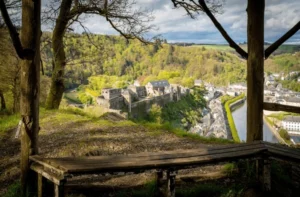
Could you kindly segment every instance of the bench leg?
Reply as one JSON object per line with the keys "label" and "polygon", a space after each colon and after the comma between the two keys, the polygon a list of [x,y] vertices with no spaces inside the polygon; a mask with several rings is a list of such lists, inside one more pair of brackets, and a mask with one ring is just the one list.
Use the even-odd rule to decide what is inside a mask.
{"label": "bench leg", "polygon": [[38,185],[37,183],[38,189],[38,197],[42,197],[42,193],[43,181],[43,176],[40,174],[38,174]]}
{"label": "bench leg", "polygon": [[271,163],[269,159],[265,158],[266,159],[261,159],[257,160],[257,178],[261,185],[263,190],[266,191],[270,191],[271,189]]}
{"label": "bench leg", "polygon": [[64,185],[62,184],[63,185],[58,185],[54,184],[54,196],[57,197],[64,197]]}
{"label": "bench leg", "polygon": [[161,170],[157,170],[156,175],[156,196],[159,197],[163,196],[163,171]]}
{"label": "bench leg", "polygon": [[168,170],[167,173],[167,182],[168,180],[167,187],[167,197],[175,197],[175,183],[176,175],[175,171],[172,171]]}
{"label": "bench leg", "polygon": [[271,189],[271,161],[268,159],[264,159],[264,163],[263,178],[264,181],[263,182],[264,190],[266,191],[270,191]]}

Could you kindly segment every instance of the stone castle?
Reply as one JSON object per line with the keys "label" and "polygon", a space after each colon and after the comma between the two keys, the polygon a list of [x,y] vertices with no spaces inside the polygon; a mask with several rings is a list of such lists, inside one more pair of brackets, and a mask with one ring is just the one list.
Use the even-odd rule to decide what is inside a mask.
{"label": "stone castle", "polygon": [[171,84],[166,80],[162,80],[158,81],[151,81],[146,84],[146,86],[140,86],[139,83],[135,82],[134,85],[130,85],[127,89],[112,89],[106,88],[102,89],[101,95],[97,99],[97,104],[109,110],[118,110],[128,112],[130,113],[132,117],[138,117],[143,116],[150,110],[152,105],[156,104],[162,107],[169,102],[176,101],[180,100],[181,96],[185,95],[189,93],[189,89],[179,85],[175,84]]}

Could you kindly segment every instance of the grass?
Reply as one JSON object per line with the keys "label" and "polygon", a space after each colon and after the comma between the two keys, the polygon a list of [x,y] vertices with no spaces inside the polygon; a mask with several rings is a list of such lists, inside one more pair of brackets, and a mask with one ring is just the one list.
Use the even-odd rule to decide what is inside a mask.
{"label": "grass", "polygon": [[300,116],[300,114],[287,112],[282,112],[278,113],[273,113],[267,116],[270,117],[275,118],[281,121],[287,116]]}
{"label": "grass", "polygon": [[65,92],[64,94],[64,98],[74,103],[81,104],[81,102],[78,98],[78,94],[77,91],[75,92]]}
{"label": "grass", "polygon": [[21,195],[21,186],[19,181],[18,181],[14,183],[7,188],[7,192],[5,193],[3,197],[20,197]]}
{"label": "grass", "polygon": [[228,175],[232,175],[233,173],[237,168],[236,164],[234,163],[228,163],[224,165],[222,169],[223,172]]}
{"label": "grass", "polygon": [[[176,197],[197,197],[201,196],[212,197],[226,197],[237,196],[241,194],[244,188],[240,185],[236,185],[229,187],[216,183],[200,183],[202,184],[193,185],[188,187],[180,188],[176,188]],[[126,190],[118,192],[113,196],[120,197],[146,197],[144,196],[150,197],[155,196],[156,192],[156,182],[154,181],[150,181],[152,182],[147,183],[140,189],[130,190]]]}
{"label": "grass", "polygon": [[3,133],[8,130],[13,128],[17,126],[20,119],[20,115],[19,114],[15,114],[13,115],[6,115],[0,116],[0,134]]}

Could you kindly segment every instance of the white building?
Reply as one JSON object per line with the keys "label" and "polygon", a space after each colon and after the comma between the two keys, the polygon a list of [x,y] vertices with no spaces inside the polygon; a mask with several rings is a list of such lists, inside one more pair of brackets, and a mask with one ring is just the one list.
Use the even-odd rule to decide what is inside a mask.
{"label": "white building", "polygon": [[296,97],[288,97],[284,99],[286,103],[285,104],[287,105],[300,107],[300,98]]}
{"label": "white building", "polygon": [[282,125],[285,130],[289,131],[289,133],[298,134],[300,134],[300,116],[288,116],[282,121]]}

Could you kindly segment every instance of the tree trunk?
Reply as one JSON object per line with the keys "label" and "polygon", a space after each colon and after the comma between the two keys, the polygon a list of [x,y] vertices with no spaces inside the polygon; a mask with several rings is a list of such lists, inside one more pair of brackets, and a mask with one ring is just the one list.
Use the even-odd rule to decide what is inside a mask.
{"label": "tree trunk", "polygon": [[22,60],[21,65],[21,107],[20,109],[23,122],[22,127],[21,134],[21,176],[22,196],[33,196],[32,192],[35,192],[36,184],[37,183],[36,174],[31,171],[30,170],[29,156],[38,153],[38,142],[39,120],[39,95],[40,91],[39,87],[40,73],[40,42],[41,30],[40,26],[41,0],[22,0],[22,17],[21,40],[23,48],[28,48],[34,50],[34,58]]}
{"label": "tree trunk", "polygon": [[5,110],[6,108],[6,104],[4,96],[2,91],[0,89],[0,93],[1,105],[1,110]]}
{"label": "tree trunk", "polygon": [[265,0],[248,0],[248,6],[247,10],[248,14],[248,50],[247,73],[247,137],[247,142],[251,142],[257,140],[263,140],[263,99],[264,77],[264,18]]}
{"label": "tree trunk", "polygon": [[52,37],[52,46],[54,57],[54,68],[52,74],[51,86],[49,94],[47,98],[46,104],[46,108],[49,109],[58,109],[63,96],[64,88],[64,77],[66,62],[66,57],[65,55],[63,39],[68,22],[69,18],[68,19],[72,3],[72,0],[63,0],[61,6],[59,15],[56,21],[56,25],[55,26]]}

